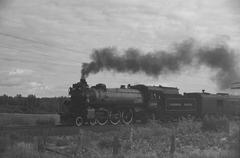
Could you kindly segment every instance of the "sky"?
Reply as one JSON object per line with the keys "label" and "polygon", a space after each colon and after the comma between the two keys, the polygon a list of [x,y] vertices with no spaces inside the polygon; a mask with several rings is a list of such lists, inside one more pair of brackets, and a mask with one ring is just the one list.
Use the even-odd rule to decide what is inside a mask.
{"label": "sky", "polygon": [[[168,50],[175,44],[183,41],[192,38],[201,43],[212,43],[221,42],[225,43],[238,55],[240,48],[240,0],[170,0],[172,1],[161,0],[79,0],[0,0],[0,95],[5,94],[14,96],[19,93],[26,97],[29,93],[40,97],[67,96],[69,87],[74,83],[78,82],[81,76],[81,67],[82,63],[90,61],[90,55],[94,49],[109,47],[115,47],[121,50],[125,50],[129,48],[136,48],[145,52],[149,52],[157,50]],[[200,91],[203,89],[210,92],[218,92],[218,88],[211,78],[211,74],[216,73],[205,67],[201,67],[198,69],[189,68],[177,74],[164,75],[157,78],[150,77],[142,73],[138,74],[134,74],[111,72],[104,71],[97,74],[91,75],[86,79],[91,86],[100,83],[104,83],[109,87],[118,87],[123,84],[137,84],[158,85],[178,87],[181,92]]]}

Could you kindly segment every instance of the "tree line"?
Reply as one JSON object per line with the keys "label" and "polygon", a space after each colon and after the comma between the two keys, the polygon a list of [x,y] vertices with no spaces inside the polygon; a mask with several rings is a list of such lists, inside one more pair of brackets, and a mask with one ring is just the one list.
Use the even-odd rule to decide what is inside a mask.
{"label": "tree line", "polygon": [[49,98],[47,97],[39,98],[34,95],[31,94],[26,97],[24,97],[20,94],[17,95],[13,97],[14,96],[10,96],[3,94],[5,95],[0,96],[0,113],[57,113],[61,110],[61,106],[63,103],[67,98],[68,97],[55,97]]}

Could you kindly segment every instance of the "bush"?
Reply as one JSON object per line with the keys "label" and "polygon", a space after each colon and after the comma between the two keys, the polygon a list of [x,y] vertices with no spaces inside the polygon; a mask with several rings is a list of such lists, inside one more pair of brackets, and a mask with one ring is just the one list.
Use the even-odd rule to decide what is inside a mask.
{"label": "bush", "polygon": [[227,131],[228,133],[229,129],[229,120],[225,117],[220,117],[218,118],[213,116],[209,117],[210,116],[207,116],[203,119],[202,124],[202,130],[207,131]]}
{"label": "bush", "polygon": [[182,120],[178,122],[177,128],[177,132],[180,134],[192,133],[196,133],[200,132],[201,128],[201,127],[200,123],[195,121],[192,119],[187,119],[183,118]]}

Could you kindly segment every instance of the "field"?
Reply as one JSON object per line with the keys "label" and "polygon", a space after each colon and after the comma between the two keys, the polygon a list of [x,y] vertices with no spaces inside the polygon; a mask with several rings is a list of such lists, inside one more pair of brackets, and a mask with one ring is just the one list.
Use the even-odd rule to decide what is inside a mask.
{"label": "field", "polygon": [[11,113],[0,113],[0,127],[11,126],[34,126],[40,124],[48,124],[46,123],[53,124],[59,124],[60,120],[59,115],[57,114],[29,114]]}
{"label": "field", "polygon": [[114,157],[125,158],[160,158],[164,157],[179,158],[238,158],[240,149],[239,142],[239,121],[224,119],[208,119],[201,122],[195,122],[191,120],[183,120],[177,123],[163,123],[152,121],[146,124],[137,124],[129,126],[100,127],[100,126],[95,127],[81,128],[63,127],[69,131],[74,130],[72,134],[67,133],[61,135],[55,136],[46,131],[40,134],[29,136],[28,134],[9,132],[8,136],[2,136],[0,140],[0,145],[1,157],[6,158],[48,158],[52,157],[59,158],[69,157],[74,158],[86,157],[101,158],[99,157],[108,158]]}

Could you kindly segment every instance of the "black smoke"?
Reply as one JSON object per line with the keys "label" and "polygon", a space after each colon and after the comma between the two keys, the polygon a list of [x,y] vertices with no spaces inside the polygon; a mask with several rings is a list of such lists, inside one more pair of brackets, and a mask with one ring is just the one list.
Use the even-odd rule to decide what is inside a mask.
{"label": "black smoke", "polygon": [[239,81],[240,77],[239,73],[237,69],[238,67],[237,63],[236,56],[233,51],[228,48],[226,44],[220,44],[213,47],[207,46],[200,46],[193,40],[191,39],[175,45],[173,50],[169,51],[159,51],[144,53],[137,49],[130,48],[123,52],[118,51],[117,49],[112,47],[100,49],[95,49],[91,55],[91,63],[83,63],[82,68],[82,78],[86,78],[90,73],[97,73],[104,70],[112,70],[117,72],[121,72],[134,73],[143,72],[147,75],[154,77],[165,74],[182,72],[183,68],[189,67],[193,67],[197,68],[202,65],[206,66],[215,71],[213,78],[217,83],[220,89],[224,89],[229,88],[232,82]]}
{"label": "black smoke", "polygon": [[200,48],[198,53],[196,57],[197,57],[199,65],[204,65],[216,71],[216,73],[213,77],[220,89],[226,89],[230,87],[233,82],[240,81],[240,74],[238,64],[238,59],[239,59],[236,54],[225,45],[219,45],[218,47],[212,48]]}

